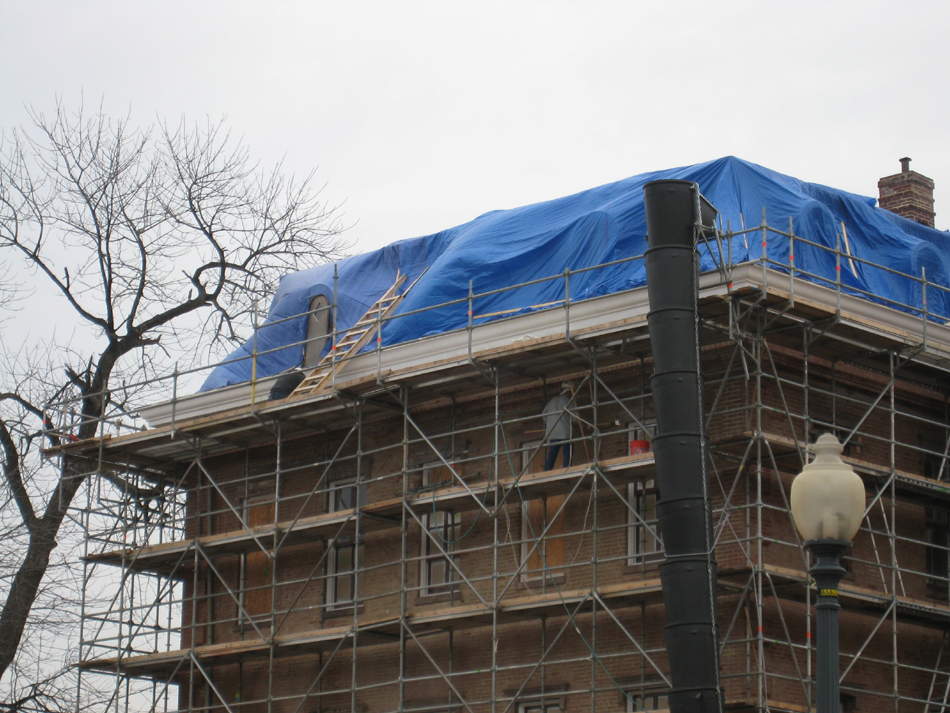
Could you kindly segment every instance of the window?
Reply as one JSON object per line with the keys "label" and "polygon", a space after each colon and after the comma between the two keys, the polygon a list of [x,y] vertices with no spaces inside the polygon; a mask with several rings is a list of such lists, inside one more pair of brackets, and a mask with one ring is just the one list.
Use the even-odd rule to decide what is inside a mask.
{"label": "window", "polygon": [[331,481],[328,487],[327,506],[328,512],[337,512],[352,509],[358,506],[365,504],[365,485],[357,488],[357,481],[355,477],[342,479]]}
{"label": "window", "polygon": [[307,340],[304,347],[304,367],[316,366],[320,362],[321,356],[329,337],[331,331],[330,324],[330,311],[328,299],[324,296],[319,295],[312,298],[309,304],[309,312],[307,320]]}
{"label": "window", "polygon": [[844,568],[846,573],[846,577],[853,580],[854,578],[854,561],[852,557],[848,555],[843,555],[839,557],[839,564]]}
{"label": "window", "polygon": [[[357,537],[348,535],[339,537],[332,542],[327,564],[327,601],[329,608],[334,609],[352,606],[355,597],[357,580],[356,561],[360,553],[360,543]],[[328,512],[335,512],[352,509],[365,502],[365,487],[358,487],[356,477],[331,482],[327,496]]]}
{"label": "window", "polygon": [[[273,562],[270,556],[256,547],[244,556],[244,573],[243,606],[248,616],[256,620],[270,617],[273,604],[272,571]],[[248,529],[275,523],[275,502],[272,495],[245,500],[245,519]]]}
{"label": "window", "polygon": [[520,698],[516,702],[515,710],[519,713],[559,713],[567,708],[567,695],[569,688],[569,684],[559,684],[555,683],[540,689],[511,691],[505,690],[506,695],[516,695]]}
{"label": "window", "polygon": [[924,477],[934,480],[947,480],[948,472],[946,460],[942,455],[929,451],[925,451],[922,456],[923,464],[923,473]]}
{"label": "window", "polygon": [[538,701],[532,701],[518,704],[518,713],[560,713],[562,709],[559,702],[545,702],[540,700]]}
{"label": "window", "polygon": [[[457,585],[453,586],[455,571],[450,559],[461,531],[460,513],[448,511],[438,511],[433,513],[430,508],[422,517],[423,524],[420,567],[421,593],[425,595],[447,594],[457,590]],[[440,461],[423,467],[423,485],[433,487],[451,479],[451,471]],[[440,549],[449,554],[447,558]]]}
{"label": "window", "polygon": [[659,535],[659,525],[656,506],[659,499],[659,490],[654,479],[635,481],[628,485],[629,506],[628,511],[628,565],[636,565],[659,560],[663,558],[663,547]]}
{"label": "window", "polygon": [[640,689],[626,691],[625,697],[627,713],[638,713],[641,711],[654,711],[669,710],[668,696],[666,690],[644,691]]}
{"label": "window", "polygon": [[927,587],[930,592],[941,597],[946,597],[948,593],[948,575],[950,575],[950,559],[948,549],[950,545],[950,522],[947,511],[939,510],[932,508],[925,508],[925,539],[928,544],[925,551],[926,561]]}
{"label": "window", "polygon": [[860,710],[859,705],[858,706],[859,700],[857,695],[848,693],[839,693],[840,707],[841,713],[853,713],[856,711]]}
{"label": "window", "polygon": [[[333,546],[329,561],[328,602],[332,608],[340,608],[352,605],[356,587],[356,573],[355,569],[356,547],[351,538],[340,538]],[[348,544],[342,541],[349,540]]]}
{"label": "window", "polygon": [[[565,495],[551,496],[523,494],[522,519],[522,560],[528,560],[522,572],[522,578],[526,580],[539,580],[551,576],[563,576],[564,550],[563,527],[563,517],[556,517],[565,500]],[[539,449],[529,463],[529,459],[540,444],[540,440],[522,444],[522,469],[528,468],[527,472],[539,472],[543,470],[544,448]],[[536,548],[534,540],[538,540]],[[546,536],[542,537],[546,530]]]}

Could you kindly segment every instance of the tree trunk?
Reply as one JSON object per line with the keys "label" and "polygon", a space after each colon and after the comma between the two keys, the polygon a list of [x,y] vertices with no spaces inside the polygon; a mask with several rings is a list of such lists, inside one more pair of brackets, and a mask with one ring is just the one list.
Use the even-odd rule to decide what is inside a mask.
{"label": "tree trunk", "polygon": [[47,571],[52,550],[57,546],[56,538],[69,507],[84,479],[77,474],[71,475],[65,465],[57,491],[50,496],[50,501],[43,517],[35,520],[29,531],[29,542],[24,559],[14,576],[6,601],[0,614],[0,680],[14,659],[32,607],[35,602],[41,583]]}

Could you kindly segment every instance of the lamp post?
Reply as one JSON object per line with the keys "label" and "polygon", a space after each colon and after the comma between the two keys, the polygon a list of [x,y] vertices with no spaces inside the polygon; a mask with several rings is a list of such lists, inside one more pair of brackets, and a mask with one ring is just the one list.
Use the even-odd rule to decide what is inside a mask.
{"label": "lamp post", "polygon": [[850,466],[841,460],[842,446],[834,435],[823,434],[813,447],[815,457],[792,482],[790,497],[790,506],[795,525],[816,560],[810,570],[818,590],[817,607],[817,713],[840,713],[839,680],[838,585],[846,570],[840,565],[840,557],[849,550],[863,518],[865,507],[865,492],[863,482]]}

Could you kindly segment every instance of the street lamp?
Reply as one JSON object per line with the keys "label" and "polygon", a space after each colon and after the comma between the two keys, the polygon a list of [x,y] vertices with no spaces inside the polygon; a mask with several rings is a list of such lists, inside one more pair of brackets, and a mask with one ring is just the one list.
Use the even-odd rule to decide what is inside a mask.
{"label": "street lamp", "polygon": [[807,547],[816,559],[810,570],[818,589],[817,612],[817,713],[840,713],[839,681],[838,584],[846,572],[838,559],[853,546],[851,541],[859,528],[865,511],[865,492],[862,480],[840,457],[843,447],[834,435],[825,434],[819,437],[813,448],[815,457],[791,483],[790,504],[793,520]]}

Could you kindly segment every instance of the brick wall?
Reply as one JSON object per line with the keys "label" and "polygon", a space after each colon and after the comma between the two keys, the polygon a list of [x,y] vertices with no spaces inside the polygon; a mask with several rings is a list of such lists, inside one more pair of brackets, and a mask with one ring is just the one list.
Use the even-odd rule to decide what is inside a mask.
{"label": "brick wall", "polygon": [[[478,712],[492,710],[488,701],[537,696],[541,690],[561,692],[569,710],[624,711],[625,703],[615,686],[653,685],[659,679],[649,660],[666,670],[662,605],[629,603],[595,615],[589,601],[570,620],[563,611],[536,618],[499,617],[496,641],[491,626],[456,623],[454,630],[393,640],[362,633],[355,670],[349,643],[337,651],[261,662],[216,666],[212,674],[222,697],[245,713],[269,711],[378,711],[428,709],[451,697],[444,673]],[[783,594],[796,584],[748,578],[748,567],[759,564],[803,572],[804,564],[785,503],[792,476],[801,468],[796,450],[750,462],[741,448],[722,453],[709,477],[714,506],[721,510],[729,492],[731,508],[716,551],[724,581],[718,612],[724,640],[722,667],[726,700],[754,702],[760,694],[773,701],[805,705],[799,676],[808,673],[807,610]],[[545,390],[538,385],[503,392],[499,414],[508,451],[492,456],[496,435],[494,393],[466,400],[413,405],[409,413],[429,442],[411,427],[405,443],[402,416],[381,417],[364,427],[361,440],[343,441],[349,426],[287,443],[282,447],[280,521],[322,513],[327,508],[320,481],[355,476],[366,482],[368,503],[423,491],[422,467],[438,458],[433,445],[470,484],[520,471],[522,444],[540,439]],[[514,490],[495,519],[468,508],[459,516],[464,539],[455,545],[456,561],[470,583],[458,582],[455,596],[428,599],[420,589],[421,527],[412,516],[401,526],[365,532],[360,552],[359,621],[378,621],[479,604],[512,582],[505,600],[542,592],[515,574],[521,563],[524,509]],[[747,379],[729,344],[705,348],[706,408],[717,407],[710,426],[712,443],[747,442],[753,430],[804,442],[806,419],[858,418],[887,382],[881,374],[836,369],[817,360],[810,364],[811,398],[794,382],[802,355],[775,348],[773,365],[758,379]],[[629,562],[626,480],[594,482],[589,474],[563,509],[559,589],[582,591],[657,577],[657,564]],[[287,618],[280,635],[342,626],[354,621],[352,608],[336,616],[326,602],[325,541],[317,540],[282,551],[276,561],[275,609]],[[605,383],[624,401],[621,407],[600,390],[595,418],[590,388],[578,392],[578,411],[601,435],[575,447],[575,463],[627,454],[629,411],[650,419],[653,411],[641,392],[653,367],[647,360],[604,372]],[[222,500],[239,501],[249,486],[272,492],[277,453],[275,448],[259,448],[206,461],[220,488],[203,488],[200,509],[193,505],[190,532],[235,530],[236,520]],[[846,681],[861,691],[860,712],[893,711],[889,623],[883,624]],[[916,386],[901,389],[897,403],[905,415],[894,419],[898,466],[914,473],[923,468],[917,442],[942,437],[913,415],[943,408]],[[212,615],[216,623],[195,644],[248,640],[258,635],[242,624],[233,597],[201,566],[197,617]],[[861,532],[856,541],[850,582],[872,591],[887,592],[891,586],[889,541]],[[898,558],[923,572],[923,506],[886,501],[886,511],[871,517],[883,531],[883,517],[899,516],[905,541],[896,542]],[[881,465],[889,463],[891,418],[879,406],[867,413],[860,430],[867,435],[856,458]],[[842,621],[842,652],[855,654],[873,629],[874,618],[850,613]],[[902,638],[900,657],[923,666],[936,655],[941,635],[921,630],[915,645]],[[240,556],[218,558],[217,568],[232,590],[239,588]],[[905,575],[901,591],[907,597],[927,597],[925,576]],[[182,705],[202,706],[206,687],[196,679],[194,686],[182,685]],[[928,683],[921,674],[898,684],[924,697]],[[528,499],[557,498],[563,492],[534,493]],[[645,655],[632,644],[624,628],[646,649]],[[631,471],[631,480],[654,475]]]}

